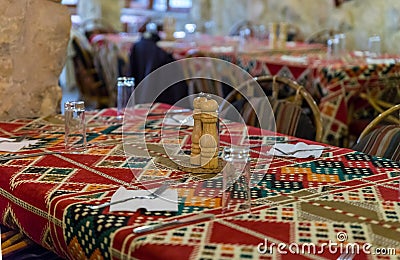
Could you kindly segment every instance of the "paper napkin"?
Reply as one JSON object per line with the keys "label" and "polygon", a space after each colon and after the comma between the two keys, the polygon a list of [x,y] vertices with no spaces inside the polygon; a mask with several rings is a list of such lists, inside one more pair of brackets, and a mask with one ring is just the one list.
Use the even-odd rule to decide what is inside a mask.
{"label": "paper napkin", "polygon": [[292,62],[301,63],[306,63],[307,61],[307,57],[301,56],[293,56],[287,55],[283,55],[279,58],[281,58],[281,60]]}
{"label": "paper napkin", "polygon": [[234,52],[235,49],[234,46],[214,46],[211,48],[211,52],[218,53],[227,53]]}
{"label": "paper napkin", "polygon": [[165,116],[163,123],[165,125],[176,125],[181,126],[179,125],[186,126],[194,126],[194,121],[192,116],[190,115],[174,115],[166,117]]}
{"label": "paper napkin", "polygon": [[[160,196],[153,199],[134,199],[124,202],[116,204],[110,206],[110,211],[130,211],[134,212],[138,209],[143,208],[149,211],[171,211],[175,212],[178,211],[178,195],[177,190],[173,189],[167,189],[167,190],[160,195]],[[111,199],[111,202],[122,200],[128,198],[135,196],[145,196],[150,194],[154,190],[128,190],[124,187],[120,187],[113,195]]]}
{"label": "paper napkin", "polygon": [[[295,144],[291,144],[281,143],[283,144],[276,143],[268,152],[268,154],[273,155],[284,157],[305,158],[311,157],[318,158],[320,157],[323,151],[324,146],[318,145],[309,145],[303,142],[300,142]],[[300,151],[289,155],[283,154],[285,153],[289,153],[294,151],[298,151],[299,150]],[[322,150],[317,150],[317,149],[321,149]],[[304,150],[308,150],[309,151],[304,151]]]}
{"label": "paper napkin", "polygon": [[395,59],[387,58],[366,58],[366,62],[369,64],[394,64],[396,63]]}
{"label": "paper napkin", "polygon": [[6,138],[0,137],[0,142],[8,141],[12,142],[10,141],[16,141],[14,139],[10,138]]}
{"label": "paper napkin", "polygon": [[158,41],[157,44],[158,47],[163,48],[172,48],[176,46],[178,44],[174,41]]}
{"label": "paper napkin", "polygon": [[8,138],[0,138],[0,151],[11,152],[17,152],[23,148],[28,147],[37,143],[40,140],[24,140],[20,142],[16,142],[11,140],[15,140],[13,139],[7,139],[11,141],[4,140]]}

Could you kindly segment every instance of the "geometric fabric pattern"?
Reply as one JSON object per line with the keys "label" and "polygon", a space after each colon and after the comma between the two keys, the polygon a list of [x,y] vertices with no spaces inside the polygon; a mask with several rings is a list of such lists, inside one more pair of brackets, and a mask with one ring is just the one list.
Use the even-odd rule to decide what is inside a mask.
{"label": "geometric fabric pattern", "polygon": [[[159,258],[196,259],[272,259],[278,256],[277,248],[260,252],[259,243],[273,243],[298,244],[313,243],[319,251],[303,258],[337,258],[341,252],[331,254],[322,248],[322,244],[330,241],[338,242],[338,234],[345,234],[346,238],[342,243],[371,244],[373,248],[383,247],[400,249],[400,170],[400,163],[333,146],[318,158],[303,158],[270,157],[260,148],[251,149],[252,188],[251,192],[252,206],[251,216],[239,208],[225,215],[221,208],[222,178],[220,174],[211,177],[187,172],[168,165],[161,165],[157,158],[166,155],[155,149],[161,141],[159,134],[179,133],[173,140],[169,137],[168,141],[179,143],[183,152],[190,150],[190,129],[163,125],[161,117],[154,117],[145,127],[136,125],[129,135],[129,143],[138,149],[138,154],[126,156],[123,150],[121,140],[122,126],[115,118],[115,108],[87,112],[88,149],[84,154],[60,153],[15,159],[8,155],[9,159],[0,161],[0,210],[3,223],[21,230],[35,241],[55,251],[61,256],[72,259],[155,259]],[[108,207],[94,211],[87,206],[109,201],[114,192],[121,186],[131,189],[152,189],[167,180],[172,181],[170,189],[177,189],[179,200],[177,212],[140,210],[133,212],[110,212]],[[29,138],[41,140],[33,147],[25,148],[19,153],[35,153],[49,151],[63,151],[63,123],[60,117],[48,117],[0,122],[0,137],[11,137],[29,133]],[[131,230],[139,226],[196,215],[200,212],[213,213],[215,218],[170,227],[135,235]],[[250,142],[254,145],[264,143],[268,140],[289,140],[294,137],[279,135],[249,127]],[[137,136],[138,130],[145,132],[149,151],[146,155],[139,146]],[[152,107],[153,112],[165,111],[166,106],[159,104]],[[138,106],[137,111],[145,113],[149,108]],[[222,132],[221,140],[229,140],[227,132]],[[293,259],[296,255],[291,253],[281,258]],[[239,138],[243,130],[231,133]],[[236,193],[232,198],[237,199],[244,194]],[[360,252],[360,257],[365,258],[368,253]],[[369,258],[377,259],[372,253]]]}
{"label": "geometric fabric pattern", "polygon": [[[328,60],[325,56],[326,51],[321,44],[310,44],[296,43],[283,49],[269,49],[264,47],[241,51],[240,53],[214,51],[212,46],[201,46],[198,50],[202,55],[227,61],[240,67],[254,77],[264,75],[280,75],[296,81],[306,88],[319,105],[324,123],[324,131],[323,142],[338,145],[349,132],[347,125],[352,102],[368,87],[372,87],[369,83],[394,77],[400,72],[400,64],[396,56],[392,60],[396,63],[386,62],[371,64],[367,63],[365,57],[359,57],[349,54],[345,58]],[[193,46],[188,47],[180,46],[173,47],[164,47],[166,51],[173,54],[175,59],[181,59],[193,56]],[[219,75],[231,79],[237,79],[238,75],[232,75],[232,71],[222,71],[218,68],[207,67],[211,75]],[[303,56],[307,53],[307,60],[298,62],[280,58],[284,56]],[[122,50],[122,56],[129,56],[128,47]],[[381,83],[378,87],[385,87]],[[232,80],[238,84],[242,83]]]}
{"label": "geometric fabric pattern", "polygon": [[[327,60],[325,57],[325,50],[319,46],[307,45],[301,46],[300,43],[298,47],[292,48],[282,49],[276,52],[270,50],[258,51],[254,50],[254,53],[248,53],[244,52],[239,55],[232,53],[222,53],[214,52],[210,49],[205,48],[201,51],[204,55],[217,58],[231,62],[248,72],[253,77],[265,75],[278,75],[286,77],[296,81],[306,88],[319,105],[324,123],[324,129],[323,142],[337,145],[349,134],[348,121],[351,115],[351,106],[353,102],[361,102],[358,97],[369,88],[374,87],[385,88],[385,79],[396,78],[400,71],[400,64],[398,59],[392,58],[393,62],[385,62],[373,64],[368,64],[364,57],[348,56],[344,59]],[[188,50],[179,48],[176,49],[172,48],[166,50],[172,52],[177,59],[184,58],[189,54]],[[291,56],[303,56],[307,52],[307,57],[306,61],[298,62],[282,59],[282,55]],[[381,84],[369,84],[380,81],[384,83]],[[229,71],[223,73],[229,75]],[[359,104],[360,108],[364,104]]]}

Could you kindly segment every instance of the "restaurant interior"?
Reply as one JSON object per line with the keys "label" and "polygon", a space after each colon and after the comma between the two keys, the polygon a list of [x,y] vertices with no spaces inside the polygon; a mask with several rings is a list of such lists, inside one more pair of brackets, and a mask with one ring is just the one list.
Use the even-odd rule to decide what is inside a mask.
{"label": "restaurant interior", "polygon": [[337,259],[400,259],[400,0],[104,0],[0,0],[0,97],[0,213],[1,259]]}

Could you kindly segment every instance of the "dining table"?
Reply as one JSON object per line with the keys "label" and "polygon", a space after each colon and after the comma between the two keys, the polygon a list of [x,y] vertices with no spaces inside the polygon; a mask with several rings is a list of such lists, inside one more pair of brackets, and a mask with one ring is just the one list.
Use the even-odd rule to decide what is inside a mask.
{"label": "dining table", "polygon": [[[328,56],[325,47],[317,44],[309,44],[298,42],[288,42],[286,48],[270,49],[267,43],[263,45],[258,44],[245,48],[240,51],[233,51],[224,45],[220,46],[200,46],[190,49],[186,49],[179,46],[164,48],[178,58],[199,57],[207,57],[220,59],[235,64],[254,77],[265,75],[279,75],[296,81],[307,90],[319,106],[324,125],[323,142],[339,146],[349,147],[352,143],[351,138],[358,138],[352,135],[350,127],[358,118],[363,116],[361,109],[367,109],[371,106],[365,97],[367,93],[374,93],[371,99],[394,100],[399,100],[399,95],[395,93],[393,97],[387,97],[388,94],[377,95],[376,93],[392,93],[394,84],[398,85],[400,70],[400,56],[396,54],[383,54],[376,57],[365,51],[349,51],[336,56]],[[214,67],[215,72],[210,72],[211,74],[216,73],[239,85],[244,81],[233,71],[221,71]],[[199,66],[192,68],[188,66],[185,70],[190,70],[188,75],[195,75],[200,71]],[[377,116],[373,113],[372,117]]]}
{"label": "dining table", "polygon": [[[338,259],[350,249],[356,250],[351,255],[356,259],[397,259],[400,253],[400,163],[348,149],[280,134],[222,119],[218,129],[220,150],[231,145],[246,145],[250,150],[251,194],[251,213],[238,206],[227,212],[222,206],[223,178],[221,168],[214,172],[179,166],[179,159],[190,154],[193,125],[183,121],[169,120],[175,108],[166,104],[137,104],[121,121],[114,107],[86,112],[87,149],[82,153],[72,153],[64,149],[64,119],[62,115],[56,115],[0,121],[0,138],[24,137],[31,144],[13,152],[0,152],[0,208],[1,224],[20,231],[35,242],[67,259]],[[108,202],[122,190],[147,194],[167,182],[168,191],[177,198],[171,205],[153,209],[150,202],[139,207],[113,205],[100,208],[93,207]],[[277,144],[296,145],[319,145],[325,149],[313,157],[270,153]],[[190,222],[175,222],[164,227],[134,234],[134,229],[175,220],[186,220],[192,217]],[[180,111],[179,116],[192,117],[192,111]],[[232,194],[232,199],[240,199],[243,193]],[[174,145],[172,152],[168,152],[168,145]]]}
{"label": "dining table", "polygon": [[[368,91],[376,87],[384,90],[390,80],[398,77],[400,70],[400,56],[395,54],[383,54],[378,57],[373,57],[366,51],[357,50],[343,53],[337,56],[328,57],[326,45],[316,43],[294,42],[286,42],[285,46],[271,47],[268,40],[248,39],[244,40],[237,37],[202,35],[197,35],[194,39],[188,40],[184,38],[173,41],[160,40],[157,45],[178,60],[189,58],[204,57],[219,59],[236,65],[253,77],[264,75],[277,75],[287,77],[298,82],[309,92],[319,106],[324,124],[323,142],[339,146],[350,147],[350,131],[349,126],[352,122],[355,110],[360,107],[368,107],[365,100],[359,98]],[[130,47],[141,37],[124,34],[109,34],[107,35],[100,35],[94,45],[101,57],[110,57],[100,61],[103,67],[115,77],[110,76],[108,81],[113,86],[117,72],[115,68],[122,63],[111,57],[117,56],[128,62]],[[243,82],[243,78],[239,77],[235,70],[222,71],[218,68],[204,66],[204,60],[200,60],[198,65],[194,60],[193,65],[182,68],[185,75],[195,77],[199,72],[203,75],[205,71],[209,71],[210,76],[217,75],[222,79],[226,78],[230,84],[239,85]],[[226,95],[221,84],[217,81],[215,94]],[[106,42],[107,44],[97,44]]]}
{"label": "dining table", "polygon": [[[191,39],[181,38],[174,40],[166,40],[161,37],[161,40],[157,42],[158,47],[171,54],[175,60],[201,56],[220,59],[231,63],[237,65],[242,68],[253,76],[268,75],[271,73],[267,67],[263,66],[264,62],[260,63],[259,58],[266,57],[274,57],[284,55],[308,55],[321,53],[325,53],[326,49],[325,45],[317,43],[293,42],[286,42],[284,46],[270,46],[268,39],[259,40],[255,39],[242,40],[238,37],[234,36],[225,36],[202,34],[197,34]],[[114,84],[113,81],[118,73],[125,75],[129,70],[129,58],[132,46],[140,40],[144,36],[140,34],[119,33],[115,34],[108,33],[95,35],[91,40],[94,56],[96,60],[106,77],[107,84]],[[292,79],[303,81],[301,75],[291,74],[289,67],[289,73]]]}
{"label": "dining table", "polygon": [[[297,54],[289,55],[283,54],[268,56],[259,56],[255,58],[243,55],[238,58],[238,65],[248,71],[252,75],[256,76],[265,75],[279,75],[293,79],[306,88],[319,106],[324,126],[323,142],[348,147],[351,123],[357,119],[357,111],[371,106],[365,98],[365,93],[389,93],[393,92],[393,85],[397,84],[400,71],[400,56],[395,54],[383,54],[378,57],[369,57],[368,52],[358,51],[351,51],[335,57],[329,57],[324,53]],[[398,99],[399,95],[388,98],[388,94],[381,94],[381,96],[375,94],[372,98],[385,100]]]}

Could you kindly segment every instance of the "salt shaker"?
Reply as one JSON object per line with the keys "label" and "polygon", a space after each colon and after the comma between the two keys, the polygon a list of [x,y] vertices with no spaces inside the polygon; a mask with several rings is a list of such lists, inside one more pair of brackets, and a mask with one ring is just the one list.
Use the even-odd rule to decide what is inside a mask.
{"label": "salt shaker", "polygon": [[278,46],[278,24],[276,23],[271,23],[269,27],[269,47],[272,49],[276,49]]}

